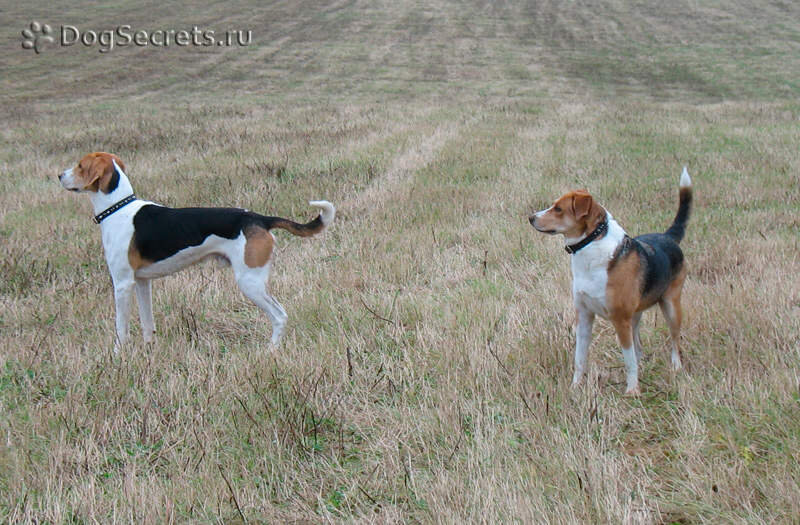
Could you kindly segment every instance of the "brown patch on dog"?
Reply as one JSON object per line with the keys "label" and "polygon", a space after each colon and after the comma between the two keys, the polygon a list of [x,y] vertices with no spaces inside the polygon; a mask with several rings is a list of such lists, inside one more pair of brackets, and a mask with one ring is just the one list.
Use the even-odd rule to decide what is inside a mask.
{"label": "brown patch on dog", "polygon": [[602,221],[606,215],[605,209],[597,203],[586,190],[576,190],[565,194],[555,201],[547,213],[535,218],[533,225],[537,229],[544,232],[564,234],[567,238],[577,238],[594,230]]}
{"label": "brown patch on dog", "polygon": [[104,152],[93,152],[83,157],[79,162],[74,171],[76,177],[83,182],[83,189],[94,192],[105,190],[110,182],[113,171],[113,158],[123,171],[125,170],[125,165],[117,155]]}
{"label": "brown patch on dog", "polygon": [[271,257],[274,245],[274,238],[268,230],[260,227],[251,227],[245,230],[246,243],[244,253],[244,260],[246,265],[251,268],[263,267],[268,262]]}
{"label": "brown patch on dog", "polygon": [[128,255],[129,263],[134,270],[137,270],[144,267],[151,265],[152,261],[143,257],[137,248],[132,240],[129,246]]}
{"label": "brown patch on dog", "polygon": [[640,296],[642,274],[641,273],[641,260],[635,252],[631,252],[619,259],[609,272],[606,290],[606,307],[609,313],[609,319],[616,324],[615,319],[620,321],[627,320],[629,324],[634,313],[640,310],[641,294]]}
{"label": "brown patch on dog", "polygon": [[135,271],[141,268],[151,265],[153,262],[143,257],[135,245],[132,238],[130,245],[129,244],[128,257],[129,263],[134,270]]}
{"label": "brown patch on dog", "polygon": [[578,223],[583,225],[583,230],[581,234],[590,233],[596,229],[606,216],[606,212],[604,208],[598,204],[586,190],[577,190],[572,193],[572,202],[575,218]]}

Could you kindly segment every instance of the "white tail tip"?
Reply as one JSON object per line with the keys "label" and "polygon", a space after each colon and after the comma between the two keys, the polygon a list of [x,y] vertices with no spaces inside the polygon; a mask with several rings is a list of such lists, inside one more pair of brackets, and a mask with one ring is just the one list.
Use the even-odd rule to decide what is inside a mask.
{"label": "white tail tip", "polygon": [[683,169],[680,180],[680,188],[689,187],[693,184],[690,177],[686,166],[684,166]]}
{"label": "white tail tip", "polygon": [[309,201],[309,204],[313,207],[320,209],[320,215],[322,219],[323,224],[327,226],[332,223],[335,217],[335,208],[330,202],[323,200],[318,201]]}

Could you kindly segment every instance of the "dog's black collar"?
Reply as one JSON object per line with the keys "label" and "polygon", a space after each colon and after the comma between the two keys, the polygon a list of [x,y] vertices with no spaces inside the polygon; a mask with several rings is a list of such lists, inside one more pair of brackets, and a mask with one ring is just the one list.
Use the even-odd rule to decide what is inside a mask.
{"label": "dog's black collar", "polygon": [[119,201],[103,211],[101,213],[94,216],[93,220],[95,224],[99,224],[106,218],[136,199],[135,193]]}
{"label": "dog's black collar", "polygon": [[606,218],[602,223],[598,225],[596,229],[585,238],[574,244],[565,246],[565,250],[570,254],[574,254],[589,244],[593,241],[607,232],[608,228],[608,219]]}

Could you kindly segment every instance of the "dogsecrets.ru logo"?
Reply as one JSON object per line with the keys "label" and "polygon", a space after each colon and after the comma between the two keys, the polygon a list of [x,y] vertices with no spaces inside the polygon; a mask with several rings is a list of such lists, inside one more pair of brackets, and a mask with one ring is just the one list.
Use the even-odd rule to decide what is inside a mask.
{"label": "dogsecrets.ru logo", "polygon": [[222,32],[211,29],[205,29],[194,26],[190,29],[182,29],[134,30],[130,24],[120,25],[113,29],[101,30],[83,29],[73,25],[60,25],[57,32],[48,24],[42,24],[34,20],[30,26],[22,31],[22,49],[34,49],[36,54],[40,54],[47,44],[63,47],[78,46],[89,48],[96,48],[101,53],[109,52],[118,47],[205,47],[245,47],[252,43],[252,30],[229,30]]}
{"label": "dogsecrets.ru logo", "polygon": [[43,44],[47,43],[52,44],[56,42],[52,35],[53,31],[49,24],[41,24],[37,21],[33,21],[30,26],[22,31],[23,40],[22,45],[22,49],[33,49],[37,55],[41,52]]}

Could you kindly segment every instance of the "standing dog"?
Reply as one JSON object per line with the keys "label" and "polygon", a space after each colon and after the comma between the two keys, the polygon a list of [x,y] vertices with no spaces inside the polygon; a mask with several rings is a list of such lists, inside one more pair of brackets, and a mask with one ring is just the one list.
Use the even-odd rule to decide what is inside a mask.
{"label": "standing dog", "polygon": [[136,291],[144,341],[153,342],[155,329],[152,311],[151,280],[174,273],[209,256],[221,256],[231,264],[238,285],[242,292],[269,316],[272,324],[271,343],[276,346],[282,335],[287,318],[286,310],[267,292],[266,285],[269,275],[275,241],[271,228],[282,228],[295,235],[306,237],[322,232],[334,219],[336,208],[328,201],[311,201],[310,205],[320,209],[320,215],[306,224],[299,224],[283,218],[263,216],[243,209],[227,208],[169,208],[136,198],[121,160],[114,154],[96,152],[84,156],[76,166],[59,175],[60,182],[68,191],[88,192],[96,214],[94,220],[100,227],[106,260],[112,277],[116,307],[116,352],[127,338],[131,295]]}
{"label": "standing dog", "polygon": [[578,317],[573,386],[580,384],[584,378],[592,327],[596,314],[610,320],[615,328],[625,363],[627,384],[626,394],[639,394],[638,366],[642,353],[639,331],[639,323],[644,310],[658,303],[669,325],[672,351],[672,368],[677,371],[682,367],[679,346],[681,315],[680,297],[686,273],[683,255],[679,245],[684,235],[690,212],[692,198],[691,179],[684,166],[680,181],[678,213],[667,232],[642,235],[635,238],[629,237],[612,216],[584,190],[569,192],[558,199],[550,208],[534,213],[529,219],[532,226],[543,234],[564,234],[567,253],[571,253],[571,265],[573,277],[573,298]]}

